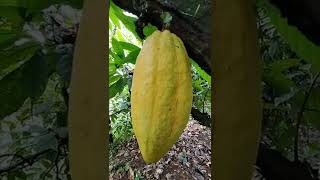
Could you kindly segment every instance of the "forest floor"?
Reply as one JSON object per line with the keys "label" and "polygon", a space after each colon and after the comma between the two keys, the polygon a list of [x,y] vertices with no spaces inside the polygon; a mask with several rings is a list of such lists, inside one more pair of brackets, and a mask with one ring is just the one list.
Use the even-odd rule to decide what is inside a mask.
{"label": "forest floor", "polygon": [[[121,144],[111,147],[113,152],[110,152],[109,165],[109,179],[114,180],[138,180],[143,179],[179,180],[177,179],[189,180],[193,179],[200,180],[207,180],[211,179],[211,129],[205,126],[200,125],[197,121],[191,119],[179,139],[171,149],[161,160],[156,163],[148,165],[143,161],[137,142],[135,138]],[[257,180],[264,179],[256,170],[252,179]]]}
{"label": "forest floor", "polygon": [[182,179],[186,180],[193,179],[204,180],[211,179],[211,129],[201,125],[196,120],[190,120],[182,135],[181,135],[179,139],[171,149],[161,160],[156,163],[148,165],[144,162],[138,147],[136,139],[134,138],[117,146],[115,151],[109,159],[109,172],[111,180],[117,180],[124,179],[129,180],[148,179]]}

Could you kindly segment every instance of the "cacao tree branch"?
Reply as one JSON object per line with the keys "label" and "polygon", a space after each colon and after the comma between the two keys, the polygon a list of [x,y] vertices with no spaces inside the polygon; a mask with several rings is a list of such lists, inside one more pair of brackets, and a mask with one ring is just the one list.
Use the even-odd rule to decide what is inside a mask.
{"label": "cacao tree branch", "polygon": [[113,0],[114,3],[121,8],[138,16],[140,18],[136,23],[137,29],[137,33],[143,36],[142,30],[144,26],[148,23],[158,27],[158,29],[162,29],[163,25],[162,21],[160,17],[163,12],[169,12],[172,17],[172,21],[170,23],[169,30],[174,33],[182,39],[188,52],[188,55],[197,62],[201,68],[209,74],[211,74],[211,70],[210,47],[209,43],[210,41],[210,32],[206,32],[202,29],[198,28],[194,23],[192,18],[185,18],[182,14],[172,7],[169,7],[168,4],[162,4],[158,1],[145,0],[145,6],[141,6],[134,4],[138,1],[134,0]]}

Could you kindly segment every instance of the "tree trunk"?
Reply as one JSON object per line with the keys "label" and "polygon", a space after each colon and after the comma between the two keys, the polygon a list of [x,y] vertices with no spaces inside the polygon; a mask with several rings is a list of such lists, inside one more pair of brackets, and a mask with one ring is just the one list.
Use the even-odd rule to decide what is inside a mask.
{"label": "tree trunk", "polygon": [[108,34],[108,17],[107,13],[108,1],[90,0],[85,3],[80,27],[77,38],[76,46],[74,54],[74,58],[69,105],[69,115],[68,119],[69,131],[70,167],[71,177],[75,180],[102,180],[107,179],[107,156],[106,152],[108,127],[106,125],[106,110],[107,88],[108,80],[106,71],[107,63],[105,60],[107,57],[106,48],[107,44],[107,38],[103,38]]}
{"label": "tree trunk", "polygon": [[213,130],[213,178],[216,180],[222,180],[226,179],[230,180],[247,179],[251,179],[256,158],[260,133],[260,125],[262,120],[261,85],[261,67],[258,56],[258,47],[256,23],[255,5],[255,1],[251,0],[217,0],[213,10],[214,11],[213,20],[213,59],[215,60],[213,66],[214,79],[213,94],[213,115],[214,119]]}

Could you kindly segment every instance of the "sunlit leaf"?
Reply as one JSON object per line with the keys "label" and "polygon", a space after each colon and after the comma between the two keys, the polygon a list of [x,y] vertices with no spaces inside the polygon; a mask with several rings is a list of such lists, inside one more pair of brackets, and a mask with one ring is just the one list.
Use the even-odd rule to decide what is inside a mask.
{"label": "sunlit leaf", "polygon": [[139,55],[140,51],[140,49],[136,49],[138,50],[135,50],[131,52],[126,56],[124,60],[126,63],[130,63],[135,64],[136,62],[137,56]]}
{"label": "sunlit leaf", "polygon": [[118,56],[121,58],[124,58],[125,57],[123,49],[121,45],[118,40],[117,40],[114,38],[112,38],[112,47],[114,51],[117,55]]}
{"label": "sunlit leaf", "polygon": [[152,33],[158,29],[157,27],[152,25],[149,23],[148,25],[143,28],[143,34],[147,37],[152,34]]}
{"label": "sunlit leaf", "polygon": [[126,50],[133,51],[140,50],[140,47],[137,46],[131,43],[126,42],[122,41],[119,41],[118,44],[120,44],[122,48]]}
{"label": "sunlit leaf", "polygon": [[133,33],[138,40],[141,40],[137,33],[135,29],[136,29],[135,22],[138,19],[124,14],[122,9],[117,6],[111,1],[110,2],[110,8],[114,13],[114,14],[123,24],[127,29]]}
{"label": "sunlit leaf", "polygon": [[127,84],[126,80],[125,80],[122,78],[120,79],[115,83],[109,87],[109,99],[113,98],[117,93],[121,93],[126,85]]}

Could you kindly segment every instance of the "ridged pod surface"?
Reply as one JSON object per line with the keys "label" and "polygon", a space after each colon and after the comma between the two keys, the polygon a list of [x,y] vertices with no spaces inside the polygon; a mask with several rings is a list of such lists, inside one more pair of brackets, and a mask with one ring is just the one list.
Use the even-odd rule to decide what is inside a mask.
{"label": "ridged pod surface", "polygon": [[136,61],[133,77],[131,93],[131,112],[133,129],[143,158],[146,163],[153,163],[159,161],[170,149],[180,136],[187,124],[192,105],[192,99],[193,95],[192,90],[191,67],[187,53],[183,43],[179,37],[167,30],[161,31],[156,31],[146,39]]}

